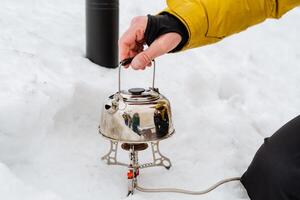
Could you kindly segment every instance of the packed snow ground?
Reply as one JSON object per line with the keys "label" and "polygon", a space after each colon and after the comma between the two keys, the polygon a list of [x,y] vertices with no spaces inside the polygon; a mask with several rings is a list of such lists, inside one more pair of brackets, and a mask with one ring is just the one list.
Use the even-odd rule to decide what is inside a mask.
{"label": "packed snow ground", "polygon": [[[0,200],[73,200],[124,199],[127,191],[126,169],[121,167],[108,166],[100,161],[100,156],[108,151],[109,143],[96,133],[103,100],[117,89],[117,71],[99,67],[85,58],[85,24],[84,11],[85,2],[81,0],[1,0],[0,13],[0,188]],[[161,151],[172,159],[173,167],[168,171],[162,168],[144,169],[139,179],[141,184],[150,187],[179,187],[191,189],[203,189],[222,178],[241,175],[246,169],[264,138],[270,135],[286,122],[300,113],[300,20],[300,9],[295,9],[280,20],[269,20],[242,33],[228,38],[217,44],[177,54],[168,55],[157,59],[157,87],[171,100],[176,134],[171,138],[161,143]],[[230,183],[203,197],[174,194],[149,194],[137,192],[129,199],[186,199],[229,200],[248,199],[246,192],[239,183]],[[126,1],[122,0],[120,22],[122,32],[125,30],[133,16],[159,12],[165,5],[164,0],[149,1],[135,0]],[[151,69],[143,73],[130,70],[123,70],[124,88],[135,86],[150,86]],[[126,160],[128,155],[121,153],[121,159]],[[146,152],[142,159],[151,158]]]}

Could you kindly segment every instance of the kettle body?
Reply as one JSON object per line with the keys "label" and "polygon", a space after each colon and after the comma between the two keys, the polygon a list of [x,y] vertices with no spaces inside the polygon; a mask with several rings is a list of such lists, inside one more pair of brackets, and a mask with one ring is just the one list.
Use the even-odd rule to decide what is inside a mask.
{"label": "kettle body", "polygon": [[147,89],[139,88],[133,88],[126,91],[122,91],[110,96],[103,105],[101,118],[100,122],[99,131],[101,134],[109,139],[123,142],[134,143],[141,143],[162,140],[172,135],[175,131],[173,126],[171,108],[169,100],[157,91],[158,89],[151,88]]}
{"label": "kettle body", "polygon": [[107,98],[104,103],[102,110],[99,128],[99,133],[111,140],[130,143],[141,143],[157,141],[165,139],[171,136],[175,131],[172,121],[172,114],[169,100],[159,92],[158,88],[154,88],[155,72],[155,62],[153,59],[153,80],[152,85],[149,89],[139,88],[132,88],[128,90],[121,90],[121,66],[129,63],[133,59],[131,58],[120,63],[119,70],[119,91]]}

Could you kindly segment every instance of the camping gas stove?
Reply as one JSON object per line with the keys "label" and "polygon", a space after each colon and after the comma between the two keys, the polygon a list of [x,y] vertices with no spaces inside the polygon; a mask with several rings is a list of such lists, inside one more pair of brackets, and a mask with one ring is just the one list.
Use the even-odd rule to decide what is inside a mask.
{"label": "camping gas stove", "polygon": [[[110,140],[110,150],[102,159],[109,165],[119,165],[128,167],[127,177],[129,182],[128,195],[132,194],[137,185],[137,178],[139,175],[141,169],[151,167],[162,166],[169,170],[171,166],[170,159],[162,155],[159,149],[159,142],[171,136],[175,131],[173,127],[170,103],[167,98],[162,95],[157,88],[154,87],[155,75],[155,63],[153,60],[153,80],[152,85],[149,89],[139,88],[132,88],[128,90],[121,90],[121,67],[130,63],[132,59],[126,59],[120,63],[119,70],[119,91],[109,97],[104,104],[99,129],[99,133],[103,135],[106,139]],[[138,152],[145,150],[150,146],[151,147],[153,159],[152,162],[140,164],[138,160]],[[125,163],[119,162],[117,159],[117,151],[120,144],[122,149],[129,152],[130,163]]]}
{"label": "camping gas stove", "polygon": [[127,177],[128,181],[128,195],[133,194],[134,190],[137,185],[137,177],[139,176],[140,170],[141,169],[150,167],[161,166],[165,167],[166,169],[170,169],[171,165],[171,163],[170,159],[162,155],[160,151],[159,150],[159,143],[158,141],[152,142],[150,142],[151,150],[152,148],[153,161],[148,163],[140,164],[138,161],[138,152],[144,150],[148,148],[148,143],[135,143],[137,144],[129,143],[123,143],[121,144],[121,148],[129,152],[129,157],[130,161],[128,164],[126,163],[119,162],[117,159],[117,152],[119,144],[119,143],[120,142],[111,140],[110,142],[111,146],[109,152],[101,158],[109,165],[118,165],[128,167]]}

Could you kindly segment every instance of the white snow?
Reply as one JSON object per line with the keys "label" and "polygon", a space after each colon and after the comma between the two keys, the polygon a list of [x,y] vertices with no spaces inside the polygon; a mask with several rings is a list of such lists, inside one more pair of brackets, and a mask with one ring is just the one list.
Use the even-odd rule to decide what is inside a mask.
{"label": "white snow", "polygon": [[[1,0],[0,15],[0,199],[7,200],[19,199],[38,200],[68,200],[125,199],[127,190],[126,169],[121,167],[108,166],[101,162],[100,157],[108,151],[109,143],[96,133],[103,100],[117,90],[117,71],[99,67],[85,58],[85,2],[81,0],[22,0]],[[157,59],[157,80],[156,84],[171,102],[176,133],[173,137],[161,143],[161,151],[172,159],[173,167],[168,171],[162,168],[143,169],[139,180],[141,185],[151,187],[180,187],[197,190],[205,188],[222,178],[241,175],[246,169],[264,138],[270,135],[286,122],[300,113],[300,37],[300,9],[295,9],[279,20],[269,20],[242,33],[228,38],[217,44],[177,54],[168,55]],[[127,27],[132,17],[152,13],[156,13],[165,7],[164,0],[149,1],[133,0],[128,1],[122,0],[120,22],[122,33]],[[201,199],[228,200],[248,199],[246,192],[239,183],[230,183],[203,197]],[[130,70],[123,70],[123,87],[142,86],[150,86],[151,69],[143,73]],[[137,192],[130,199],[198,199],[201,197],[176,194],[150,194]],[[127,160],[127,155],[122,151],[120,159]],[[141,159],[150,158],[146,153]]]}

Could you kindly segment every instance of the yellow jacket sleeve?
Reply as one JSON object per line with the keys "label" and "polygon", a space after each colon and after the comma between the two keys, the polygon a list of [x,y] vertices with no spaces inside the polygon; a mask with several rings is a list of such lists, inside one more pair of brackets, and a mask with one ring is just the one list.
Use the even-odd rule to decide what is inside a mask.
{"label": "yellow jacket sleeve", "polygon": [[285,13],[300,4],[300,0],[167,0],[168,7],[162,12],[167,12],[174,15],[182,21],[188,29],[189,35],[189,40],[183,48],[182,50],[198,47],[216,42],[232,34],[237,33],[251,26],[259,23],[268,18],[280,18]]}

